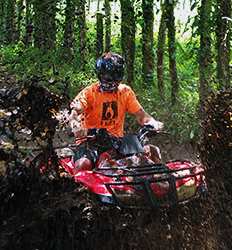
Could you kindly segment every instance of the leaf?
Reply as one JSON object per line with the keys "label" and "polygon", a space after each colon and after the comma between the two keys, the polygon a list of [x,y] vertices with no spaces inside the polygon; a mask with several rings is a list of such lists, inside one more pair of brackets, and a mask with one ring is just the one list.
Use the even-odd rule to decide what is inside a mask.
{"label": "leaf", "polygon": [[193,139],[195,134],[194,133],[193,129],[192,131],[191,129],[190,135],[190,139]]}

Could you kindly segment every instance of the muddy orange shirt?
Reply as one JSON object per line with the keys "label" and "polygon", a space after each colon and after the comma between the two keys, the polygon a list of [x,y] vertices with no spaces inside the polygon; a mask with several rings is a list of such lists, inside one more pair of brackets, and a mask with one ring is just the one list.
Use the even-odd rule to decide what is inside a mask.
{"label": "muddy orange shirt", "polygon": [[81,115],[81,123],[83,127],[88,128],[106,128],[108,132],[116,136],[123,136],[124,125],[125,115],[127,112],[132,114],[138,112],[142,108],[137,99],[134,93],[130,87],[124,84],[120,84],[117,92],[109,93],[100,91],[98,83],[94,83],[80,92],[75,98],[74,100],[80,103],[84,111]]}

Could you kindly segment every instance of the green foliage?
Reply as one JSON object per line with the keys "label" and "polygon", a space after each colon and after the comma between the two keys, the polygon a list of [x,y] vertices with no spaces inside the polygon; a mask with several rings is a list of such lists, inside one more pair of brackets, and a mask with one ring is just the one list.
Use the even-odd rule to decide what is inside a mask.
{"label": "green foliage", "polygon": [[[170,103],[171,89],[168,71],[168,54],[166,49],[164,63],[165,101],[161,101],[158,93],[157,86],[156,72],[154,72],[154,86],[147,86],[143,83],[142,76],[142,57],[141,34],[137,34],[136,39],[135,72],[135,80],[133,84],[133,88],[145,110],[159,120],[165,122],[165,129],[175,135],[179,141],[196,139],[198,134],[199,126],[199,122],[195,115],[198,113],[198,73],[197,54],[198,40],[184,41],[177,41],[177,47],[176,54],[178,73],[179,71],[180,89],[178,102],[174,107]],[[79,66],[78,51],[74,49],[74,58],[68,60],[63,55],[64,52],[60,40],[56,49],[47,51],[46,53],[42,50],[32,47],[26,48],[23,43],[18,43],[14,45],[5,46],[0,49],[1,63],[7,66],[8,70],[14,73],[20,78],[26,78],[35,75],[43,77],[45,85],[52,90],[60,94],[67,93],[72,98],[83,88],[96,80],[96,76],[94,71],[95,61],[95,28],[94,23],[87,23],[88,27],[87,38],[88,55],[86,60],[85,71],[81,71]],[[121,53],[120,35],[115,34],[112,38],[112,51]],[[132,130],[136,129],[137,125],[133,118],[128,116],[127,129]],[[157,37],[155,36],[154,53],[156,57],[156,47]],[[65,90],[65,84],[69,87]]]}
{"label": "green foliage", "polygon": [[149,113],[156,119],[164,122],[165,126],[165,130],[168,131],[175,136],[178,141],[183,141],[194,140],[198,139],[199,127],[199,122],[197,118],[198,108],[198,95],[197,91],[192,92],[191,88],[187,89],[187,90],[182,87],[180,90],[180,95],[178,99],[178,102],[175,106],[171,105],[170,99],[166,99],[165,101],[160,100],[158,93],[156,88],[148,89],[145,91],[138,88],[137,93],[139,93],[138,97],[143,106],[145,110]]}
{"label": "green foliage", "polygon": [[137,38],[136,45],[137,46],[135,70],[136,74],[134,86],[134,89],[138,96],[139,100],[147,112],[151,114],[157,119],[165,123],[165,130],[169,131],[176,137],[178,141],[195,140],[198,138],[199,130],[198,109],[198,103],[199,99],[198,90],[198,75],[197,52],[196,48],[198,41],[193,39],[191,44],[186,41],[177,41],[177,48],[176,52],[177,66],[179,74],[180,87],[180,91],[177,104],[174,106],[171,105],[170,96],[171,87],[168,72],[168,53],[165,54],[164,63],[164,73],[165,95],[165,101],[161,100],[158,92],[156,74],[154,74],[155,80],[155,86],[145,86],[142,79],[141,69],[142,59],[141,46],[139,42],[139,38]]}
{"label": "green foliage", "polygon": [[40,77],[44,78],[44,84],[52,90],[58,93],[60,93],[62,89],[62,85],[64,81],[69,80],[69,93],[70,97],[74,97],[76,95],[77,91],[91,83],[96,80],[94,69],[95,59],[91,58],[87,61],[86,68],[86,72],[80,71],[78,62],[77,58],[74,58],[73,62],[67,62],[63,59],[62,48],[55,50],[51,50],[45,53],[44,51],[37,48],[29,47],[31,48],[25,48],[22,43],[18,43],[18,44],[10,46],[6,46],[0,49],[1,60],[2,64],[6,65],[9,71],[16,74],[20,78],[29,78],[34,75]]}

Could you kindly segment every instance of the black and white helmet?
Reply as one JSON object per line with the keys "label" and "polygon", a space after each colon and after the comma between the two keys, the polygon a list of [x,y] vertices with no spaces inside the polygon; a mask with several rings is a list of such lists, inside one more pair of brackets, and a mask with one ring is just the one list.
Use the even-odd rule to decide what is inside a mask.
{"label": "black and white helmet", "polygon": [[98,78],[100,82],[101,91],[112,92],[117,90],[118,86],[123,79],[124,75],[124,59],[119,55],[115,53],[109,52],[104,54],[99,58],[97,59],[96,64],[96,71]]}

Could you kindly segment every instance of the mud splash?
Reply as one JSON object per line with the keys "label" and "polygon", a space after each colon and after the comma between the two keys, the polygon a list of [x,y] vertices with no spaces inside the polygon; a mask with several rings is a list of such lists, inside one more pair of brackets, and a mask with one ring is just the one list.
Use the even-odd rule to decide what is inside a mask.
{"label": "mud splash", "polygon": [[[157,211],[143,210],[127,210],[101,206],[96,203],[93,197],[69,178],[61,177],[57,166],[53,166],[47,174],[41,175],[35,164],[28,163],[25,159],[28,152],[20,150],[20,143],[24,144],[26,140],[20,140],[19,132],[23,129],[27,132],[26,138],[35,146],[41,146],[41,150],[48,154],[52,153],[51,144],[57,122],[53,116],[51,110],[57,110],[60,104],[58,96],[52,94],[32,80],[30,84],[19,86],[10,95],[5,92],[1,97],[1,109],[4,110],[1,117],[1,140],[1,162],[6,171],[0,178],[0,249],[7,250],[22,250],[44,249],[48,250],[75,249],[118,249],[147,249],[216,249],[231,249],[232,240],[231,235],[232,226],[231,207],[231,175],[227,176],[231,171],[225,165],[221,165],[220,170],[215,166],[210,168],[208,173],[209,197],[203,201],[195,201],[182,207],[177,207],[170,210]],[[42,107],[43,112],[38,111],[38,107]],[[39,103],[35,102],[40,95]],[[29,91],[32,85],[34,91]],[[24,95],[19,95],[23,91]]]}

